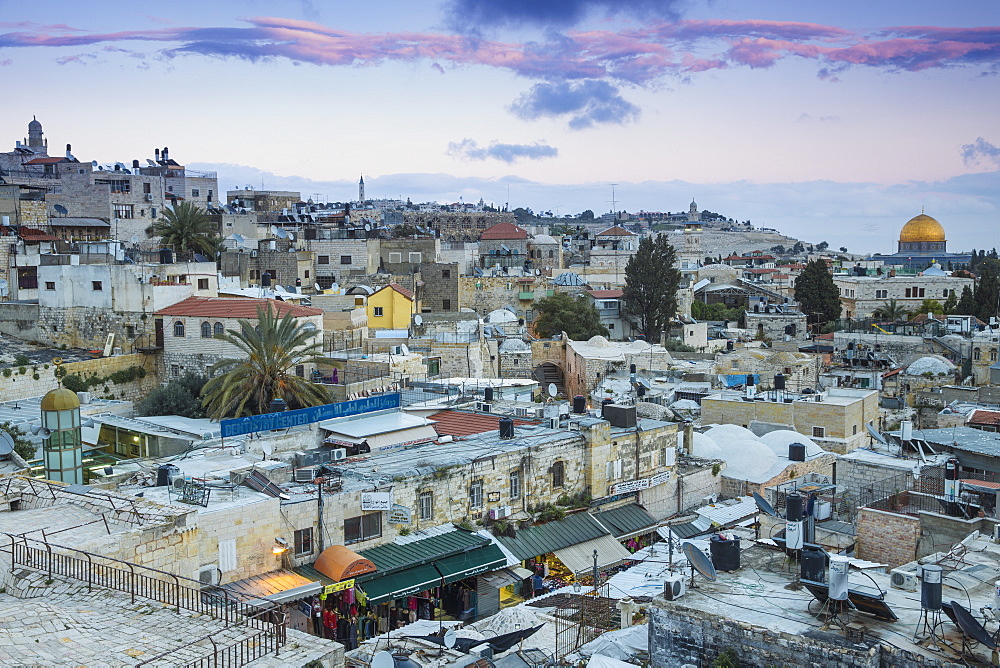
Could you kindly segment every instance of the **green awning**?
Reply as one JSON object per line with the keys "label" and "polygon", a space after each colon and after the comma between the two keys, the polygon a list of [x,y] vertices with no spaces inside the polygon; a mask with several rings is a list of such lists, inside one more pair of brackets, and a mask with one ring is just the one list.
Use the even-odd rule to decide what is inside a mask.
{"label": "green awning", "polygon": [[359,584],[368,597],[369,603],[375,604],[411,595],[431,588],[441,583],[441,576],[431,563],[419,566],[376,578]]}
{"label": "green awning", "polygon": [[435,561],[434,564],[444,580],[445,584],[457,581],[467,577],[480,574],[502,568],[506,565],[506,557],[498,545],[490,544],[487,546]]}

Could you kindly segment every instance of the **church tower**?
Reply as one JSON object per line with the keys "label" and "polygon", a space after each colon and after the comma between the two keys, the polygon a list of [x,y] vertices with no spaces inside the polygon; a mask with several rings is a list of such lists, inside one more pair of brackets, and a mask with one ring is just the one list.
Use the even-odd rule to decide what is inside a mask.
{"label": "church tower", "polygon": [[43,137],[42,125],[33,115],[33,120],[28,125],[28,136],[26,140],[26,145],[36,153],[46,153],[47,149],[47,141]]}
{"label": "church tower", "polygon": [[359,183],[359,193],[358,202],[362,202],[366,201],[365,192],[365,186],[362,174]]}
{"label": "church tower", "polygon": [[693,199],[690,205],[687,220],[688,218],[688,222],[700,222],[700,214],[696,203]]}

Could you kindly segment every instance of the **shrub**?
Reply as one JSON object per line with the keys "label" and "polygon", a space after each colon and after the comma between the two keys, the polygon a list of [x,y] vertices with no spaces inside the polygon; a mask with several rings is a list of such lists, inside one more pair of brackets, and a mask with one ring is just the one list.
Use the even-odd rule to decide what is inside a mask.
{"label": "shrub", "polygon": [[15,366],[25,366],[31,363],[30,359],[22,353],[15,356],[13,364]]}

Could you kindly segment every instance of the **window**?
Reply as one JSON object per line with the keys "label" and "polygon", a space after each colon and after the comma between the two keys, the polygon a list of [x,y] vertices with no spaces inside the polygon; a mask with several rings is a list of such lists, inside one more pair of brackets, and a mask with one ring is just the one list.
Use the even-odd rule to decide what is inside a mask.
{"label": "window", "polygon": [[947,298],[949,295],[949,290],[944,288],[942,297]]}
{"label": "window", "polygon": [[173,328],[174,336],[176,337],[183,338],[185,335],[185,329],[183,321],[175,321]]}
{"label": "window", "polygon": [[510,499],[513,500],[519,499],[521,495],[521,474],[520,470],[513,470],[510,475]]}
{"label": "window", "polygon": [[564,486],[565,469],[565,465],[563,461],[558,461],[553,464],[551,469],[552,481],[552,486],[555,488],[560,488]]}
{"label": "window", "polygon": [[981,351],[978,347],[973,350],[973,361],[979,361],[981,358]]}
{"label": "window", "polygon": [[606,467],[606,478],[610,480],[622,477],[622,459],[607,462]]}
{"label": "window", "polygon": [[295,370],[295,374],[297,377],[304,378],[305,376],[305,369],[304,365],[299,364],[301,365],[296,365]]}
{"label": "window", "polygon": [[214,335],[219,336],[225,333],[223,324],[220,322],[216,322],[214,326]]}
{"label": "window", "polygon": [[989,356],[991,362],[996,362],[998,358],[998,352],[996,349],[992,349]]}
{"label": "window", "polygon": [[813,426],[812,429],[812,437],[817,438],[825,438],[825,427]]}
{"label": "window", "polygon": [[208,190],[207,199],[208,202],[212,202],[213,200],[213,192],[212,190]]}
{"label": "window", "polygon": [[304,277],[305,279],[309,279],[310,277],[310,270],[304,270]]}
{"label": "window", "polygon": [[373,310],[373,314],[375,317],[379,317],[383,316],[383,307],[374,307]]}
{"label": "window", "polygon": [[910,298],[911,296],[911,288],[906,288],[905,291],[905,296],[906,298]]}
{"label": "window", "polygon": [[422,260],[422,254],[419,252],[408,252],[408,262],[412,264],[419,264]]}
{"label": "window", "polygon": [[403,260],[401,258],[402,256],[400,252],[389,252],[389,263],[399,263]]}
{"label": "window", "polygon": [[302,529],[294,531],[294,556],[300,556],[310,554],[313,552],[313,527]]}
{"label": "window", "polygon": [[323,265],[329,265],[330,263],[330,256],[328,255],[319,255],[318,258],[318,264]]}
{"label": "window", "polygon": [[192,197],[199,197],[200,195],[200,190],[198,189],[192,189],[191,194]]}
{"label": "window", "polygon": [[443,299],[442,302],[442,310],[450,310],[451,308],[451,300],[449,299]]}
{"label": "window", "polygon": [[852,428],[852,435],[856,435],[857,433],[858,427],[857,425],[853,425]]}
{"label": "window", "polygon": [[674,466],[676,463],[676,447],[672,446],[668,447],[660,448],[660,455],[659,466]]}
{"label": "window", "polygon": [[45,289],[50,291],[54,291],[56,289],[55,284],[55,282],[46,282],[45,285]]}
{"label": "window", "polygon": [[102,291],[103,289],[102,282],[100,281],[92,281],[92,290],[95,291]]}
{"label": "window", "polygon": [[172,365],[171,366],[171,376],[176,378],[180,376],[180,369],[179,365],[174,364]]}
{"label": "window", "polygon": [[433,492],[427,491],[419,494],[418,500],[419,504],[419,519],[424,520],[429,520],[433,518]]}
{"label": "window", "polygon": [[451,273],[450,269],[443,269],[442,272],[441,277],[444,279],[449,278],[451,277]]}
{"label": "window", "polygon": [[197,280],[198,290],[209,290],[209,279],[204,278]]}
{"label": "window", "polygon": [[345,544],[358,542],[381,536],[382,529],[381,524],[382,515],[379,511],[357,517],[345,519],[344,524],[344,540]]}
{"label": "window", "polygon": [[113,204],[114,216],[119,219],[134,219],[134,207],[130,204]]}
{"label": "window", "polygon": [[211,324],[208,322],[203,322],[201,325],[201,338],[211,338],[213,334]]}
{"label": "window", "polygon": [[352,263],[352,256],[348,255],[341,255],[340,258],[340,264],[343,265],[351,265]]}
{"label": "window", "polygon": [[141,185],[143,186],[143,193],[146,194],[150,194],[151,192],[151,185],[149,182],[145,182]]}
{"label": "window", "polygon": [[470,486],[469,490],[470,508],[481,508],[483,505],[483,484],[482,480],[475,480]]}
{"label": "window", "polygon": [[549,250],[548,253],[548,258],[552,259],[553,257],[554,259],[554,252],[553,250]]}
{"label": "window", "polygon": [[922,298],[925,296],[925,289],[923,288],[919,288],[919,297]]}

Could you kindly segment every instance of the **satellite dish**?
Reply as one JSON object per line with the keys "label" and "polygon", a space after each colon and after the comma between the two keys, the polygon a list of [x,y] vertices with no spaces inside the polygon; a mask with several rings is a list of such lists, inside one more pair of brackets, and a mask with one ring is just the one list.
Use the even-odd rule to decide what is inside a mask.
{"label": "satellite dish", "polygon": [[889,445],[885,439],[874,427],[872,423],[866,423],[866,428],[869,434],[878,442],[884,445]]}
{"label": "satellite dish", "polygon": [[757,492],[753,492],[752,495],[759,510],[772,517],[778,517],[777,513],[768,501],[762,497]]}
{"label": "satellite dish", "polygon": [[371,231],[372,227],[371,224],[366,222],[364,225],[364,229],[366,232]]}
{"label": "satellite dish", "polygon": [[288,232],[287,235],[289,239],[290,240],[294,240],[295,237],[293,232]]}
{"label": "satellite dish", "polygon": [[134,245],[138,244],[139,239],[138,239],[137,235],[132,235],[130,239],[131,243]]}
{"label": "satellite dish", "polygon": [[395,668],[395,660],[390,652],[384,650],[375,654],[370,665],[371,668]]}
{"label": "satellite dish", "polygon": [[408,346],[405,345],[407,344],[401,344],[400,347],[401,353],[404,355],[408,355],[410,351],[409,352]]}
{"label": "satellite dish", "polygon": [[453,629],[448,629],[445,633],[443,639],[445,648],[451,649],[454,648],[457,639],[457,635]]}
{"label": "satellite dish", "polygon": [[98,166],[98,162],[96,160],[92,160],[91,164],[93,168]]}
{"label": "satellite dish", "polygon": [[0,456],[9,455],[14,449],[14,441],[11,435],[5,431],[0,431]]}
{"label": "satellite dish", "polygon": [[684,542],[682,545],[682,550],[689,562],[693,570],[698,572],[708,581],[713,582],[717,580],[717,576],[715,568],[710,559],[699,549],[692,542]]}
{"label": "satellite dish", "polygon": [[60,204],[54,204],[53,207],[57,212],[64,216],[67,215],[68,211],[65,206],[64,206]]}
{"label": "satellite dish", "polygon": [[278,236],[278,231],[277,233],[278,228],[274,225],[270,225],[272,226],[269,226],[269,231],[272,235],[277,236]]}
{"label": "satellite dish", "polygon": [[955,601],[951,601],[951,605],[957,624],[964,634],[974,639],[988,648],[994,650],[998,648],[997,644],[979,621],[975,619],[971,613]]}
{"label": "satellite dish", "polygon": [[535,276],[540,276],[541,271],[539,269],[536,269],[534,270]]}
{"label": "satellite dish", "polygon": [[270,456],[273,452],[273,445],[268,441],[264,441],[261,445],[262,450],[265,456]]}
{"label": "satellite dish", "polygon": [[414,325],[418,326],[422,325],[423,321],[422,316],[419,314],[415,314],[413,319]]}
{"label": "satellite dish", "polygon": [[547,387],[547,392],[550,397],[555,397],[558,392],[558,388],[554,383],[550,383]]}
{"label": "satellite dish", "polygon": [[322,292],[323,290],[319,284],[317,283],[314,284],[314,289],[318,292]]}

